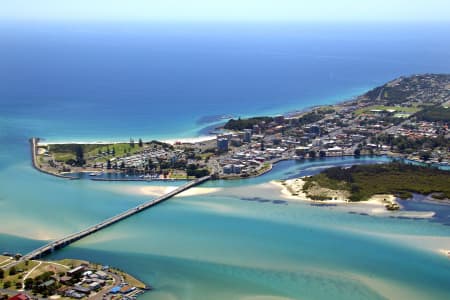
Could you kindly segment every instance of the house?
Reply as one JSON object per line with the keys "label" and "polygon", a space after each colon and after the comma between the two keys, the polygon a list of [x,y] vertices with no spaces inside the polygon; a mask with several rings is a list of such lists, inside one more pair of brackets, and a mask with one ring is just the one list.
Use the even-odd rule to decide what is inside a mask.
{"label": "house", "polygon": [[93,282],[89,284],[89,289],[92,291],[97,290],[101,288],[101,285],[97,282]]}
{"label": "house", "polygon": [[28,300],[32,299],[25,294],[21,293],[18,294],[14,296],[9,298],[8,300]]}
{"label": "house", "polygon": [[133,287],[132,287],[128,285],[125,285],[121,287],[120,292],[120,293],[125,294],[129,293],[129,292],[133,291]]}
{"label": "house", "polygon": [[102,271],[108,271],[110,267],[107,265],[103,265],[105,266],[102,266],[101,270],[102,268]]}
{"label": "house", "polygon": [[46,288],[51,286],[55,284],[56,283],[55,280],[51,279],[47,281],[46,281],[38,286],[41,287]]}
{"label": "house", "polygon": [[79,293],[72,289],[70,289],[66,291],[65,296],[68,297],[77,299],[81,299],[86,296],[85,295],[81,293]]}
{"label": "house", "polygon": [[120,292],[121,288],[121,286],[117,285],[119,286],[113,286],[115,287],[111,288],[110,293],[112,294],[116,294]]}
{"label": "house", "polygon": [[97,271],[95,274],[97,275],[99,279],[103,279],[104,280],[108,278],[108,274],[106,272],[102,271]]}
{"label": "house", "polygon": [[67,295],[66,294],[70,289],[71,291],[71,288],[67,286],[63,286],[59,288],[56,291],[57,294],[61,296]]}
{"label": "house", "polygon": [[74,285],[72,289],[76,292],[82,293],[84,294],[88,294],[90,293],[90,289],[79,285]]}
{"label": "house", "polygon": [[73,278],[70,276],[65,275],[65,276],[60,277],[59,280],[62,284],[67,284],[71,282]]}
{"label": "house", "polygon": [[85,267],[81,265],[82,266],[79,266],[68,271],[67,270],[67,275],[70,276],[77,276],[82,274],[85,269]]}

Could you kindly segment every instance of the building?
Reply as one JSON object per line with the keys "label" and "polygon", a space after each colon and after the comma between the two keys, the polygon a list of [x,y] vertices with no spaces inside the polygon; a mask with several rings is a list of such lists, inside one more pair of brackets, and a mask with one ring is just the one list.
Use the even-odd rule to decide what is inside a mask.
{"label": "building", "polygon": [[121,288],[121,286],[119,285],[117,286],[113,286],[115,287],[111,288],[110,293],[112,294],[116,294],[120,292]]}
{"label": "building", "polygon": [[228,150],[228,140],[227,138],[219,137],[217,139],[217,148],[219,152],[227,152]]}
{"label": "building", "polygon": [[97,277],[104,280],[108,278],[108,274],[106,272],[102,271],[97,271],[95,274],[99,276]]}
{"label": "building", "polygon": [[245,166],[246,165],[240,164],[228,164],[223,167],[223,173],[226,174],[240,174]]}
{"label": "building", "polygon": [[92,291],[100,289],[101,287],[100,283],[96,282],[93,282],[89,284],[89,289]]}
{"label": "building", "polygon": [[85,267],[83,266],[79,266],[77,267],[72,269],[68,271],[67,270],[67,275],[72,277],[74,276],[81,275],[85,269]]}
{"label": "building", "polygon": [[26,294],[20,293],[8,299],[9,300],[29,300],[32,298],[29,298]]}
{"label": "building", "polygon": [[84,287],[79,285],[76,285],[71,288],[76,292],[84,294],[88,294],[90,293],[90,289]]}
{"label": "building", "polygon": [[278,124],[283,124],[285,120],[285,117],[281,115],[276,116],[274,118],[274,122]]}
{"label": "building", "polygon": [[120,292],[122,294],[126,294],[131,292],[132,290],[133,292],[133,287],[132,287],[128,285],[125,285],[121,287]]}
{"label": "building", "polygon": [[247,143],[250,143],[251,142],[252,134],[252,130],[250,129],[244,129],[244,134],[243,141]]}
{"label": "building", "polygon": [[237,138],[233,138],[231,141],[231,145],[235,147],[240,147],[242,144],[241,140]]}

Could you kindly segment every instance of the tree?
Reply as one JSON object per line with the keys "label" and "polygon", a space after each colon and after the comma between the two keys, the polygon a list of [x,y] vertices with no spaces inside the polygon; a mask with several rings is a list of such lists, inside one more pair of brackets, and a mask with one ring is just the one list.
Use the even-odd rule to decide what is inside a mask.
{"label": "tree", "polygon": [[15,267],[11,267],[9,270],[9,275],[12,276],[18,273],[17,272],[17,271]]}
{"label": "tree", "polygon": [[75,149],[76,159],[76,164],[79,166],[81,166],[85,164],[84,155],[83,147],[80,145],[76,145]]}
{"label": "tree", "polygon": [[3,279],[4,277],[4,270],[0,268],[0,279]]}
{"label": "tree", "polygon": [[138,143],[139,147],[143,147],[143,143],[141,138],[140,137]]}
{"label": "tree", "polygon": [[428,161],[430,159],[431,155],[432,154],[428,151],[423,151],[421,152],[420,153],[420,158],[425,161]]}
{"label": "tree", "polygon": [[31,278],[27,278],[24,283],[25,287],[25,289],[29,289],[28,290],[32,288],[33,286],[34,280]]}
{"label": "tree", "polygon": [[6,281],[5,283],[4,281],[3,288],[5,289],[9,289],[7,288],[11,287],[11,282],[10,281]]}
{"label": "tree", "polygon": [[109,159],[107,162],[107,169],[111,169],[111,162]]}
{"label": "tree", "polygon": [[135,145],[134,139],[130,138],[130,143],[129,143],[131,147],[134,147]]}
{"label": "tree", "polygon": [[355,148],[354,155],[355,157],[359,157],[361,153],[361,151],[358,147],[356,150]]}

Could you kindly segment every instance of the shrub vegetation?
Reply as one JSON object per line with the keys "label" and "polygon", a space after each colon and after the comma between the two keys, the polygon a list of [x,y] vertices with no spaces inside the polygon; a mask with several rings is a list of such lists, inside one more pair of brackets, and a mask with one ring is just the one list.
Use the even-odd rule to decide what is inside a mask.
{"label": "shrub vegetation", "polygon": [[362,201],[367,200],[372,196],[378,194],[393,194],[402,198],[408,198],[412,196],[412,193],[427,194],[438,193],[443,198],[450,198],[450,172],[428,167],[410,165],[394,162],[396,163],[369,165],[359,165],[348,168],[334,167],[326,170],[319,174],[305,179],[304,191],[307,191],[315,182],[322,187],[337,190],[347,190],[351,192],[350,201]]}

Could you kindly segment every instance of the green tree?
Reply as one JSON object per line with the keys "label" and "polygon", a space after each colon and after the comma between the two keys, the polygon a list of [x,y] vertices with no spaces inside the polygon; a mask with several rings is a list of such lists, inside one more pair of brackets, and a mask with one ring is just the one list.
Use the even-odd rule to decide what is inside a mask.
{"label": "green tree", "polygon": [[11,267],[9,270],[9,275],[12,276],[18,273],[17,272],[17,271],[15,267]]}
{"label": "green tree", "polygon": [[83,147],[80,145],[76,145],[75,150],[76,157],[76,161],[77,165],[81,166],[85,164],[84,155]]}
{"label": "green tree", "polygon": [[431,153],[428,151],[424,151],[420,152],[420,158],[425,161],[428,161],[431,157]]}
{"label": "green tree", "polygon": [[24,283],[25,287],[25,289],[30,290],[33,286],[34,280],[31,278],[27,278]]}
{"label": "green tree", "polygon": [[143,142],[141,138],[140,137],[138,143],[139,147],[143,147]]}
{"label": "green tree", "polygon": [[7,289],[11,287],[11,282],[10,281],[6,281],[5,283],[4,281],[3,288],[6,289]]}
{"label": "green tree", "polygon": [[3,279],[4,277],[4,270],[0,268],[0,279]]}

